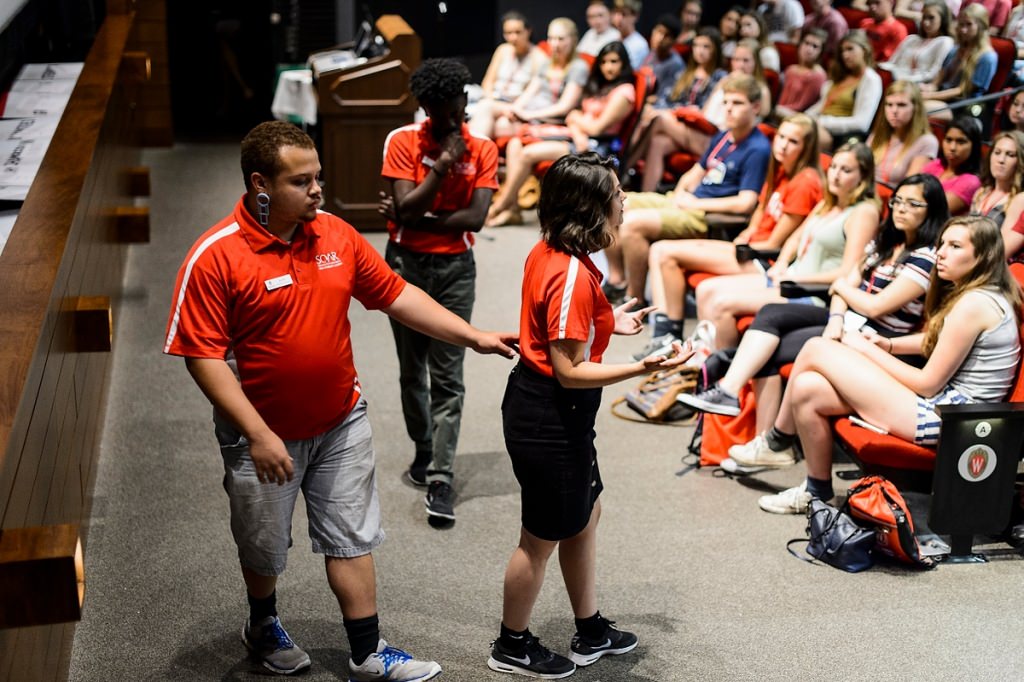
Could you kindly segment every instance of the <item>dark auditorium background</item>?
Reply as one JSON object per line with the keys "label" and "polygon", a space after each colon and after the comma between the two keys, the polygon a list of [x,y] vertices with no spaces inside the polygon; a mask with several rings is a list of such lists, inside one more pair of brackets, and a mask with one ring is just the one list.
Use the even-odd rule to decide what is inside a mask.
{"label": "dark auditorium background", "polygon": [[[310,52],[325,49],[351,39],[363,14],[400,14],[422,39],[424,58],[447,56],[462,58],[478,80],[482,77],[492,52],[502,39],[499,23],[502,14],[515,8],[533,21],[535,41],[544,38],[547,23],[557,16],[567,16],[576,21],[581,33],[586,30],[585,15],[587,0],[444,0],[378,0],[362,3],[352,0],[177,0],[167,3],[169,51],[175,131],[179,139],[202,138],[219,135],[235,136],[268,117],[278,65],[303,63]],[[660,13],[679,13],[680,0],[645,0],[638,28],[646,36]],[[727,5],[723,4],[705,8],[705,21],[716,21]],[[236,78],[229,65],[234,58],[238,65]]]}

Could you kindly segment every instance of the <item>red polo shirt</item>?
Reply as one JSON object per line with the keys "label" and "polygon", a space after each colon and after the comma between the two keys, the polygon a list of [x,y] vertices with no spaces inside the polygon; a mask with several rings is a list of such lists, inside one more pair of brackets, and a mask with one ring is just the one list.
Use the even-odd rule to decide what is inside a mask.
{"label": "red polo shirt", "polygon": [[783,215],[787,213],[804,217],[808,216],[815,206],[822,199],[822,188],[821,175],[813,168],[805,168],[790,180],[781,166],[776,172],[776,182],[772,196],[766,198],[767,184],[762,189],[759,200],[764,209],[760,223],[755,232],[750,235],[748,242],[752,243],[767,240]]}
{"label": "red polo shirt", "polygon": [[[467,208],[476,189],[498,189],[496,176],[498,161],[497,147],[489,138],[473,136],[463,123],[462,134],[466,144],[466,152],[443,180],[430,211],[434,213],[445,213]],[[386,179],[411,181],[418,186],[431,170],[441,154],[441,147],[430,135],[429,120],[395,129],[386,137],[381,175]],[[410,250],[423,253],[456,254],[466,252],[474,243],[473,233],[469,232],[439,234],[401,227],[389,221],[388,228],[391,240]]]}
{"label": "red polo shirt", "polygon": [[901,41],[907,37],[907,28],[895,16],[891,16],[880,23],[869,17],[861,21],[860,28],[864,30],[873,46],[875,61],[880,63],[887,61],[895,51]]}
{"label": "red polo shirt", "polygon": [[342,421],[356,404],[359,390],[350,339],[349,305],[353,296],[368,309],[380,309],[394,303],[406,283],[389,268],[377,252],[347,222],[321,211],[313,221],[300,225],[290,244],[267,232],[253,219],[240,199],[233,212],[201,236],[190,251],[178,274],[163,352],[187,357],[223,359],[233,348],[244,393],[272,430],[284,440],[306,439],[324,433]]}
{"label": "red polo shirt", "polygon": [[600,363],[614,328],[614,317],[612,308],[601,289],[601,273],[587,256],[577,257],[558,250],[541,240],[532,250],[527,259],[523,278],[520,335],[521,360],[527,367],[546,376],[553,376],[549,345],[551,341],[563,339],[586,342],[585,359]]}

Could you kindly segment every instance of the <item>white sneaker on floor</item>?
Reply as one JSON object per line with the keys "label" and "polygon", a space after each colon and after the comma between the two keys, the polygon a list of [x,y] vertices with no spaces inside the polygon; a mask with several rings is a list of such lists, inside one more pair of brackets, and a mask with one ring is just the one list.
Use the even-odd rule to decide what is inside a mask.
{"label": "white sneaker on floor", "polygon": [[414,659],[411,655],[402,650],[389,646],[385,640],[380,638],[376,652],[370,655],[362,664],[357,665],[349,659],[350,682],[374,682],[378,681],[399,682],[418,682],[432,679],[443,672],[440,665],[433,661],[422,661]]}
{"label": "white sneaker on floor", "polygon": [[769,446],[763,434],[758,434],[755,438],[746,443],[731,446],[728,451],[729,456],[735,463],[745,467],[753,467],[761,469],[787,467],[796,463],[796,452],[792,446],[786,448],[781,451],[773,451]]}
{"label": "white sneaker on floor", "polygon": [[778,514],[805,514],[811,499],[811,494],[806,491],[806,480],[801,485],[788,489],[776,494],[763,496],[758,501],[760,508],[766,512]]}

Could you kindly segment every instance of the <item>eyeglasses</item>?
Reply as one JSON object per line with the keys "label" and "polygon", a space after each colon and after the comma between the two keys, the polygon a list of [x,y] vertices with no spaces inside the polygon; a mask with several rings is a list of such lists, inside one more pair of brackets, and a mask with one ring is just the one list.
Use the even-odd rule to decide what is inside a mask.
{"label": "eyeglasses", "polygon": [[888,205],[892,210],[902,206],[905,206],[910,209],[916,209],[927,208],[927,203],[915,200],[907,199],[898,196],[894,196],[889,199]]}

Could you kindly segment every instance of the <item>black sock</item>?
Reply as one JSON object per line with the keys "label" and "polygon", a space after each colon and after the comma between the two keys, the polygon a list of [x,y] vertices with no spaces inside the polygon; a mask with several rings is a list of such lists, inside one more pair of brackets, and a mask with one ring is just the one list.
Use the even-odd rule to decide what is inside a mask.
{"label": "black sock", "polygon": [[344,619],[344,625],[349,642],[353,662],[357,665],[362,664],[370,654],[376,652],[379,640],[379,616],[375,614],[368,617],[354,620]]}
{"label": "black sock", "polygon": [[670,334],[677,338],[682,338],[683,320],[673,320],[663,313],[654,313],[652,316],[652,336],[657,337]]}
{"label": "black sock", "polygon": [[504,649],[513,653],[521,651],[525,648],[527,638],[529,634],[529,630],[517,631],[508,628],[503,622],[500,627],[500,631],[499,642]]}
{"label": "black sock", "polygon": [[604,635],[607,626],[605,621],[601,617],[599,611],[590,617],[584,619],[576,618],[575,621],[577,632],[585,638],[591,640],[597,639]]}
{"label": "black sock", "polygon": [[261,621],[269,617],[273,617],[277,615],[276,606],[276,590],[267,597],[260,599],[247,594],[248,603],[250,608],[250,624],[255,625]]}
{"label": "black sock", "polygon": [[795,441],[795,434],[788,434],[783,432],[773,425],[769,431],[765,434],[765,440],[770,449],[775,452],[779,452],[789,447],[792,447]]}
{"label": "black sock", "polygon": [[834,497],[834,493],[831,478],[827,479],[818,479],[808,476],[806,480],[807,482],[806,487],[807,491],[813,497],[821,500],[826,501]]}

